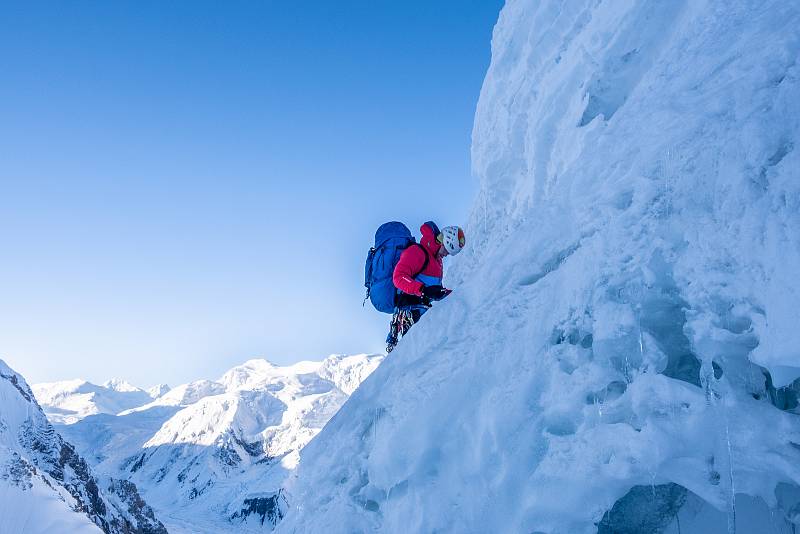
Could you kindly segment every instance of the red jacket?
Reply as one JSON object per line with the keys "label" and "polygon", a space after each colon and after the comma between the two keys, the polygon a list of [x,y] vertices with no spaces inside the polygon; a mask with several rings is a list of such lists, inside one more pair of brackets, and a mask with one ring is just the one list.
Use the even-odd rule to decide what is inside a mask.
{"label": "red jacket", "polygon": [[[407,294],[421,296],[423,287],[427,285],[441,285],[443,273],[443,266],[442,259],[437,257],[437,253],[442,245],[437,242],[434,229],[426,223],[422,225],[420,229],[422,236],[420,243],[424,248],[425,252],[419,246],[413,245],[404,250],[393,272],[393,282],[396,287]],[[422,268],[425,262],[426,251],[429,259],[428,264],[422,272]]]}

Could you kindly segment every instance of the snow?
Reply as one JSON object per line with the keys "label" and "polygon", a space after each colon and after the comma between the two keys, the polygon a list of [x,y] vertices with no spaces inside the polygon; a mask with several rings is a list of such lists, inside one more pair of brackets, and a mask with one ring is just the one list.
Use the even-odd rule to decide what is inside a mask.
{"label": "snow", "polygon": [[[253,359],[231,369],[217,380],[199,380],[178,386],[155,398],[116,414],[96,413],[67,425],[56,426],[101,474],[135,482],[148,504],[152,505],[170,532],[261,532],[273,524],[268,514],[288,508],[282,485],[297,466],[300,449],[313,438],[346,400],[350,392],[381,363],[383,355],[332,355],[322,361],[303,361],[290,366],[278,366],[262,359]],[[39,390],[63,404],[63,398],[51,392],[73,390],[66,384],[48,384]]]}
{"label": "snow", "polygon": [[144,390],[135,386],[122,379],[118,378],[114,378],[107,381],[102,384],[103,387],[114,391],[122,393],[129,392],[140,392]]}
{"label": "snow", "polygon": [[325,359],[316,371],[318,375],[336,385],[336,387],[346,394],[351,395],[373,370],[375,366],[369,363],[370,356],[364,355],[347,356],[341,355],[332,355]]}
{"label": "snow", "polygon": [[80,420],[90,415],[102,413],[113,414],[142,405],[152,399],[149,393],[120,379],[112,379],[101,385],[96,385],[81,379],[57,382],[33,384],[32,388],[37,398],[44,408],[49,419],[53,422],[70,424]]}
{"label": "snow", "polygon": [[86,463],[49,423],[25,380],[0,360],[0,532],[34,534],[56,532],[90,533],[103,531],[113,534],[135,530],[144,534],[162,534],[166,532],[131,483],[123,486],[113,481],[96,478]]}
{"label": "snow", "polygon": [[[81,381],[37,386],[37,395],[53,420],[74,424],[59,427],[101,472],[133,479],[173,532],[262,532],[276,522],[279,532],[513,532],[562,533],[663,532],[669,533],[794,532],[800,523],[800,331],[797,327],[800,261],[800,4],[781,0],[573,0],[508,0],[492,39],[492,61],[482,89],[473,128],[473,167],[481,185],[467,228],[467,249],[449,262],[445,284],[456,291],[426,314],[378,368],[380,358],[336,356],[283,368],[262,360],[249,360],[214,381],[199,381],[151,394],[117,380],[100,387]],[[1,397],[0,430],[20,427],[29,415],[6,409],[7,397]],[[0,431],[0,446],[17,447],[13,433]],[[1,502],[18,503],[16,490],[3,489]]]}
{"label": "snow", "polygon": [[0,532],[4,533],[33,534],[50,534],[56,532],[65,532],[77,534],[98,534],[103,531],[90,521],[88,517],[82,514],[76,513],[48,487],[37,479],[34,479],[34,487],[25,491],[13,486],[0,485]]}
{"label": "snow", "polygon": [[217,395],[225,391],[224,385],[208,380],[200,380],[180,385],[168,391],[151,402],[120,412],[119,415],[125,415],[133,411],[141,411],[158,406],[187,406],[195,403],[208,396]]}
{"label": "snow", "polygon": [[156,399],[168,393],[171,389],[169,385],[165,384],[158,384],[146,390],[148,394],[151,398]]}
{"label": "snow", "polygon": [[467,229],[467,250],[450,261],[445,283],[456,291],[430,311],[302,452],[298,470],[287,490],[290,506],[279,532],[733,532],[792,532],[800,522],[800,410],[800,331],[797,327],[800,261],[800,63],[800,4],[781,0],[615,1],[510,0],[502,11],[492,40],[492,61],[482,89],[473,132],[473,167],[482,184]]}

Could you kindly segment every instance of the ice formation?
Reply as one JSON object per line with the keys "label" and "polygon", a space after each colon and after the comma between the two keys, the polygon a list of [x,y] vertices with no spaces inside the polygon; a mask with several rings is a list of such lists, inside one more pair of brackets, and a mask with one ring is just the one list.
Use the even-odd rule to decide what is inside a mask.
{"label": "ice formation", "polygon": [[800,153],[797,149],[800,130],[800,3],[781,0],[618,0],[508,0],[493,33],[491,63],[479,100],[473,135],[473,167],[482,184],[467,229],[468,249],[454,260],[446,283],[456,291],[427,314],[303,452],[298,475],[289,491],[290,510],[279,532],[504,532],[515,533],[672,532],[792,532],[800,523],[800,431],[797,402],[800,373]]}

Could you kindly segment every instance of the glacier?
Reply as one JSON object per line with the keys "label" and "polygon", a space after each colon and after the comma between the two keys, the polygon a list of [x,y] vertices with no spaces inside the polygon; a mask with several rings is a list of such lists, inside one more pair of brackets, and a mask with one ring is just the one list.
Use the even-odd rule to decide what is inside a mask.
{"label": "glacier", "polygon": [[800,254],[800,65],[800,3],[781,0],[559,0],[508,0],[492,37],[492,59],[482,88],[474,122],[472,156],[480,187],[467,227],[467,250],[453,260],[445,282],[456,291],[423,318],[305,449],[287,490],[290,506],[278,532],[731,533],[794,532],[800,523],[800,330],[798,326]]}

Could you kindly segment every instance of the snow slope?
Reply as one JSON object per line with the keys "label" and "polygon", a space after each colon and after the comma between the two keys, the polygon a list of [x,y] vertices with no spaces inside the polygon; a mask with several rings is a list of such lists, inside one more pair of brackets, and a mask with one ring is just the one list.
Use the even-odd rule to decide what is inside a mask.
{"label": "snow slope", "polygon": [[292,506],[279,532],[507,532],[511,533],[676,532],[793,532],[800,523],[800,422],[796,398],[800,387],[799,273],[800,267],[800,4],[781,0],[574,0],[508,0],[492,39],[492,60],[480,97],[473,134],[473,166],[482,183],[467,229],[468,249],[453,260],[446,284],[456,291],[430,311],[303,452],[298,475],[289,489]]}
{"label": "snow slope", "polygon": [[93,532],[151,534],[166,534],[164,526],[156,519],[151,508],[143,502],[135,486],[130,482],[97,477],[69,443],[65,442],[49,423],[24,379],[0,360],[0,532],[27,534],[62,532],[89,533]]}
{"label": "snow slope", "polygon": [[95,414],[69,425],[57,426],[101,473],[135,482],[149,503],[153,505],[171,533],[190,532],[261,532],[273,526],[281,517],[288,505],[283,483],[297,465],[299,451],[325,424],[362,380],[377,367],[383,357],[363,355],[347,356],[333,355],[321,362],[300,362],[292,366],[280,367],[262,359],[251,360],[228,371],[216,381],[202,380],[179,386],[143,405],[114,414]]}

